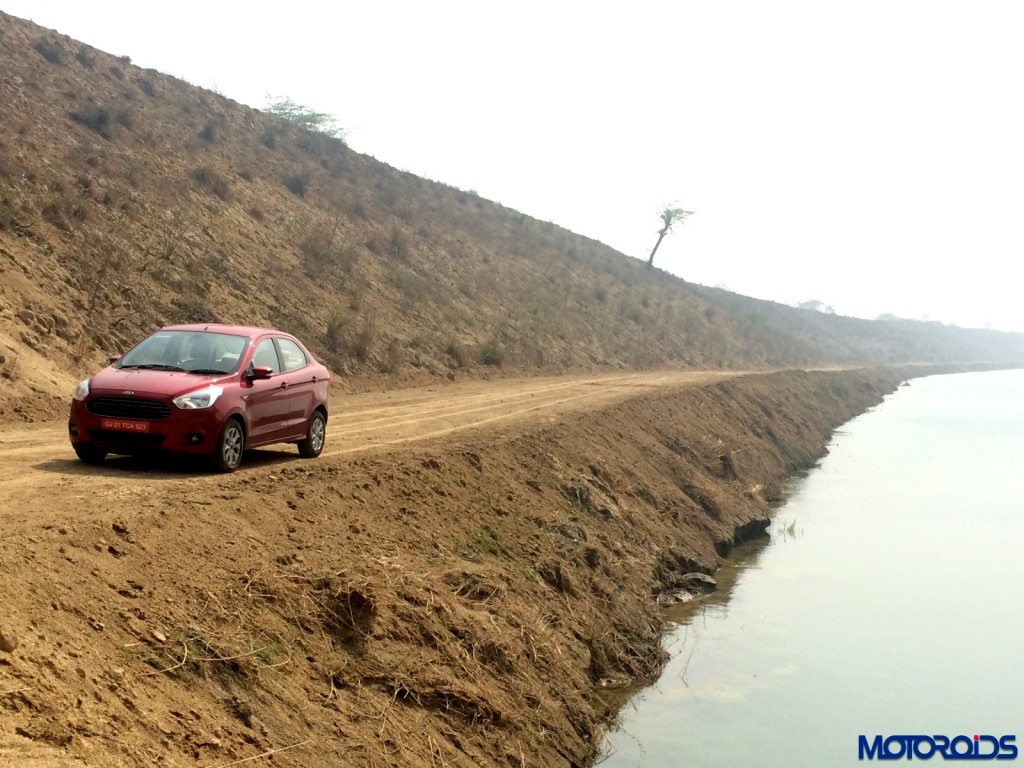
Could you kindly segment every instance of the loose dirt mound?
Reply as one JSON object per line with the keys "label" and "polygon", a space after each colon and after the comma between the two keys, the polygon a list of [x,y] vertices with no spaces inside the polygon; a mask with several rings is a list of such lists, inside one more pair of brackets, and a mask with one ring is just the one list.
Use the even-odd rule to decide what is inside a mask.
{"label": "loose dirt mound", "polygon": [[258,458],[249,471],[223,478],[122,463],[85,486],[66,482],[55,465],[49,489],[27,508],[2,510],[6,532],[0,544],[5,580],[4,633],[19,639],[14,651],[0,657],[0,751],[35,745],[94,766],[219,766],[265,754],[277,766],[587,765],[598,753],[603,712],[594,690],[654,673],[662,663],[657,597],[686,583],[686,573],[712,571],[740,532],[760,529],[782,478],[820,456],[830,430],[896,387],[897,372],[759,375],[675,391],[648,393],[601,409],[475,435],[463,432],[410,448],[337,456],[316,462]]}

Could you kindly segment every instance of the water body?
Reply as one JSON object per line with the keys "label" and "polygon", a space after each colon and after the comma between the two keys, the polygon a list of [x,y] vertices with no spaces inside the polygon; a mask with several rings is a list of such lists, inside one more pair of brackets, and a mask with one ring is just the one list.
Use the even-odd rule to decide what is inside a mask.
{"label": "water body", "polygon": [[814,471],[794,484],[787,502],[776,513],[771,544],[740,554],[747,560],[725,576],[722,592],[697,606],[665,641],[673,657],[657,684],[636,695],[625,707],[601,767],[857,766],[859,734],[1015,735],[1024,758],[1024,370],[937,376],[913,380],[875,409],[851,421],[834,435],[829,454]]}

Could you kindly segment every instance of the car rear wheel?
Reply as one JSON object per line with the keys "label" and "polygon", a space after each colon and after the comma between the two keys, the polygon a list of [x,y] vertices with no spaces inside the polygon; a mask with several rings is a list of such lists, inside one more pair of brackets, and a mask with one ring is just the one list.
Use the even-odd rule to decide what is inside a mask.
{"label": "car rear wheel", "polygon": [[73,447],[79,459],[85,463],[94,465],[102,463],[108,453],[90,445],[78,444]]}
{"label": "car rear wheel", "polygon": [[326,417],[322,411],[316,409],[310,418],[307,428],[307,433],[306,438],[297,444],[300,455],[304,458],[315,458],[319,456],[323,449],[325,441],[326,423]]}
{"label": "car rear wheel", "polygon": [[213,466],[217,471],[227,473],[235,471],[240,465],[245,445],[245,438],[243,426],[238,419],[232,418],[225,423],[218,437],[215,451],[212,457]]}

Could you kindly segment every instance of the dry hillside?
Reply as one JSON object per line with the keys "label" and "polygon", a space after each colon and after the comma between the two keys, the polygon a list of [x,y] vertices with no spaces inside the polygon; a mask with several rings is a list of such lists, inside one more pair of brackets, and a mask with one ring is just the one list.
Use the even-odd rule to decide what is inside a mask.
{"label": "dry hillside", "polygon": [[[662,662],[660,603],[702,586],[738,539],[764,530],[787,476],[821,456],[831,430],[936,363],[1006,364],[1024,360],[1024,336],[907,322],[875,323],[804,311],[689,284],[578,235],[353,152],[342,143],[0,13],[0,569],[5,595],[0,620],[0,763],[37,768],[275,765],[280,768],[478,766],[583,768],[599,757],[609,704],[600,692],[657,672]],[[94,467],[75,459],[62,421],[73,384],[114,352],[161,324],[191,320],[264,323],[296,331],[337,373],[327,448],[316,462],[299,460],[291,447],[253,451],[237,474],[212,476],[185,462],[119,457]],[[760,373],[668,369],[755,369],[839,365],[843,370]],[[852,366],[910,360],[929,366],[856,369]]]}
{"label": "dry hillside", "polygon": [[349,150],[341,140],[319,134],[29,23],[0,13],[0,372],[6,385],[0,400],[0,419],[57,416],[74,382],[105,358],[161,324],[191,320],[241,321],[282,327],[301,335],[351,387],[395,385],[441,376],[637,367],[751,368],[852,362],[1017,360],[1024,358],[1023,337],[910,322],[877,323],[825,315],[695,286],[623,256],[600,243],[454,188],[411,175]]}

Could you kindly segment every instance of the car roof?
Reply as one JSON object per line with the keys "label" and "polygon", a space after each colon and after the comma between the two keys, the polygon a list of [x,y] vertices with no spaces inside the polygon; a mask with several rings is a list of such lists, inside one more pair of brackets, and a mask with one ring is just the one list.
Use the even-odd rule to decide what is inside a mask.
{"label": "car roof", "polygon": [[251,337],[267,334],[277,334],[291,337],[291,335],[275,329],[236,325],[227,325],[215,323],[192,323],[166,326],[160,330],[169,331],[204,331]]}

